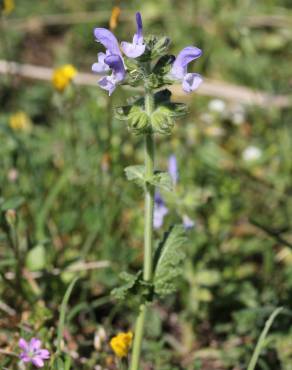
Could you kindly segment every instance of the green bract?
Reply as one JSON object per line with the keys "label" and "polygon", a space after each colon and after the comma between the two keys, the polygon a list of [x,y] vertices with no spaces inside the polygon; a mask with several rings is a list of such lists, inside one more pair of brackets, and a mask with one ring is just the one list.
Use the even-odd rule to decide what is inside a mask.
{"label": "green bract", "polygon": [[153,133],[170,134],[171,131],[174,125],[175,119],[186,114],[188,110],[186,105],[182,103],[174,103],[170,101],[171,93],[167,88],[158,92],[154,96],[154,110],[150,115],[146,112],[145,105],[145,98],[140,98],[128,105],[116,108],[115,113],[117,119],[128,121],[128,123],[130,130],[137,134]]}

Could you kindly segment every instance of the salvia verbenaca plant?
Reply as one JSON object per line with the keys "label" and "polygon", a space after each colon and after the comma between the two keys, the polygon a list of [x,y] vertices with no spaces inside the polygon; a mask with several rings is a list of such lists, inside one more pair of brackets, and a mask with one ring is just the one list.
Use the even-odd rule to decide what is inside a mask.
{"label": "salvia verbenaca plant", "polygon": [[[153,240],[155,189],[157,194],[173,191],[175,174],[161,172],[155,169],[154,158],[154,134],[167,135],[171,133],[175,119],[187,114],[187,108],[185,104],[171,102],[171,93],[165,86],[180,82],[183,90],[187,93],[194,91],[202,81],[200,74],[187,72],[189,63],[200,57],[203,53],[199,48],[192,46],[185,47],[176,57],[168,53],[170,42],[169,37],[158,37],[151,35],[144,36],[141,14],[137,12],[136,16],[137,30],[131,42],[124,42],[120,45],[112,32],[104,28],[95,28],[94,33],[96,41],[102,44],[106,52],[99,52],[97,62],[93,64],[92,70],[101,76],[98,82],[99,86],[111,95],[119,85],[129,85],[134,87],[143,86],[145,94],[141,97],[134,97],[124,106],[115,109],[115,114],[118,119],[128,122],[129,130],[136,134],[145,136],[145,165],[130,166],[125,169],[128,180],[135,182],[144,189],[145,193],[144,265],[142,270],[135,274],[123,273],[121,277],[125,284],[113,291],[114,296],[118,299],[127,300],[132,296],[139,308],[135,327],[130,369],[137,370],[140,365],[140,356],[147,308],[153,301],[174,292],[176,288],[176,282],[181,274],[181,265],[184,258],[182,247],[186,239],[184,225],[175,225],[165,234],[162,241],[154,248]],[[121,367],[127,366],[126,360],[122,356]]]}

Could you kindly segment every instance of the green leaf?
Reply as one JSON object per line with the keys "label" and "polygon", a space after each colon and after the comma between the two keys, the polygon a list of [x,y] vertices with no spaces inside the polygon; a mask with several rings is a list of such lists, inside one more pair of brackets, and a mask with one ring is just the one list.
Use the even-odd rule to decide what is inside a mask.
{"label": "green leaf", "polygon": [[26,258],[26,267],[31,271],[38,271],[44,269],[46,265],[46,253],[45,246],[41,244],[36,246],[29,250],[29,251]]}
{"label": "green leaf", "polygon": [[58,356],[54,361],[54,370],[65,370],[64,363],[63,359],[62,358]]}
{"label": "green leaf", "polygon": [[169,232],[165,234],[163,241],[159,244],[156,250],[154,258],[154,290],[156,294],[161,296],[165,296],[172,293],[176,291],[176,283],[177,279],[182,273],[182,269],[181,264],[185,257],[185,253],[181,250],[186,241],[185,231],[182,225],[177,225],[172,227]]}
{"label": "green leaf", "polygon": [[111,294],[118,300],[130,302],[130,298],[133,298],[135,302],[135,306],[136,306],[143,302],[144,303],[147,301],[151,301],[153,296],[153,287],[152,283],[144,281],[142,276],[142,272],[140,269],[135,275],[125,272],[121,273],[120,277],[124,283],[119,287],[112,290]]}
{"label": "green leaf", "polygon": [[162,190],[168,191],[172,191],[173,189],[173,183],[171,177],[168,172],[163,172],[157,171],[154,175],[149,181],[151,184],[161,189]]}
{"label": "green leaf", "polygon": [[138,272],[138,273],[134,275],[126,272],[122,272],[120,275],[121,280],[124,282],[120,287],[113,289],[111,293],[116,299],[121,300],[125,300],[129,294],[131,290],[135,287],[142,275],[141,271]]}
{"label": "green leaf", "polygon": [[2,211],[6,211],[9,209],[16,209],[20,207],[25,201],[26,200],[22,197],[17,196],[6,200],[5,199],[1,205],[0,203],[0,208]]}
{"label": "green leaf", "polygon": [[254,370],[256,366],[258,360],[260,356],[261,351],[264,346],[265,342],[265,340],[272,325],[276,317],[283,311],[283,307],[278,307],[280,308],[275,309],[266,322],[263,330],[258,341],[247,370]]}
{"label": "green leaf", "polygon": [[125,171],[127,179],[130,181],[133,181],[139,185],[143,187],[144,187],[145,183],[145,167],[142,165],[133,165],[135,166],[130,166],[126,167],[124,171]]}
{"label": "green leaf", "polygon": [[135,165],[133,166],[129,166],[125,168],[125,170],[126,176],[129,181],[133,181],[137,184],[143,188],[146,182],[153,185],[158,187],[163,190],[168,191],[172,191],[173,187],[173,185],[171,177],[168,173],[159,171],[156,171],[154,175],[150,178],[146,178],[145,173],[145,167],[142,165]]}
{"label": "green leaf", "polygon": [[67,306],[74,287],[79,278],[77,276],[70,284],[67,289],[63,298],[60,309],[60,314],[58,326],[57,331],[57,346],[56,355],[59,355],[61,352],[61,343],[63,335],[65,325],[67,309]]}
{"label": "green leaf", "polygon": [[204,269],[199,271],[198,271],[195,276],[196,283],[199,285],[202,285],[208,287],[214,286],[220,282],[220,275],[219,271],[215,270],[208,269]]}

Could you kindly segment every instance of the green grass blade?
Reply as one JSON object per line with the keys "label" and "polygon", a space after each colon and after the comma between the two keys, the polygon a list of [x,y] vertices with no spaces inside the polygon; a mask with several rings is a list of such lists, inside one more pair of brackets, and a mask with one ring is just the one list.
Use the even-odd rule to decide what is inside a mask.
{"label": "green grass blade", "polygon": [[269,331],[276,317],[283,311],[282,307],[275,309],[266,322],[263,330],[258,341],[247,370],[254,370],[256,365],[262,349],[264,345],[264,342]]}
{"label": "green grass blade", "polygon": [[36,222],[36,226],[37,238],[40,241],[44,239],[45,239],[45,226],[48,215],[53,205],[60,193],[63,189],[66,184],[67,186],[68,179],[71,175],[72,173],[72,169],[68,168],[70,169],[65,170],[55,183],[53,187],[51,189],[46,199],[45,200],[43,205],[39,212]]}
{"label": "green grass blade", "polygon": [[73,289],[76,283],[79,278],[77,276],[70,284],[67,289],[63,298],[60,310],[60,317],[58,325],[57,336],[57,349],[56,354],[59,354],[61,351],[61,341],[62,339],[65,322],[65,317],[67,309],[67,305]]}

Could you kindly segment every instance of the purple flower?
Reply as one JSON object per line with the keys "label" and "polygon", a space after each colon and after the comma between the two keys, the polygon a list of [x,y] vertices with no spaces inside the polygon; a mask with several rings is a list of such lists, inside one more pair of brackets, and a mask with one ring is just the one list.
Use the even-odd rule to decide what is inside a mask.
{"label": "purple flower", "polygon": [[141,14],[137,11],[136,16],[137,31],[134,35],[132,43],[124,42],[121,43],[121,47],[125,55],[130,58],[136,58],[140,56],[144,53],[146,46],[144,43],[143,32],[143,27]]}
{"label": "purple flower", "polygon": [[[123,81],[126,75],[125,65],[122,57],[118,42],[116,38],[113,33],[106,29],[102,28],[97,28],[93,31],[97,41],[101,43],[106,49],[106,53],[102,52],[98,53],[98,62],[92,65],[92,71],[103,76],[98,82],[99,86],[110,93],[108,94],[111,95],[119,83]],[[110,71],[113,73],[110,75],[106,75]]]}
{"label": "purple flower", "polygon": [[172,179],[174,185],[176,185],[178,181],[178,170],[176,156],[173,154],[169,156],[168,163],[168,171]]}
{"label": "purple flower", "polygon": [[172,68],[170,72],[170,77],[176,80],[182,81],[182,87],[185,92],[189,93],[193,91],[198,88],[202,81],[202,77],[196,73],[188,73],[187,70],[188,64],[202,55],[202,52],[198,47],[188,46],[181,51],[178,55],[173,64]]}
{"label": "purple flower", "polygon": [[36,338],[32,338],[28,343],[25,339],[21,338],[19,341],[19,346],[22,350],[21,354],[20,355],[20,359],[25,363],[31,362],[32,364],[38,368],[40,368],[44,366],[44,360],[45,360],[49,359],[50,355],[49,351],[41,348],[41,341]]}
{"label": "purple flower", "polygon": [[195,221],[194,221],[187,216],[188,215],[183,215],[182,218],[183,224],[185,229],[188,229],[186,230],[193,228],[195,225]]}
{"label": "purple flower", "polygon": [[165,204],[159,192],[156,192],[154,198],[154,210],[153,225],[155,229],[159,229],[163,224],[164,218],[168,212],[168,209]]}
{"label": "purple flower", "polygon": [[105,57],[106,59],[107,55],[111,55],[107,52],[107,53],[100,52],[99,54],[98,52],[98,62],[93,64],[92,67],[92,71],[99,74],[103,74],[109,71],[110,70],[109,66],[105,63]]}
{"label": "purple flower", "polygon": [[118,42],[116,38],[112,32],[104,28],[95,28],[94,31],[94,35],[96,39],[96,41],[101,43],[105,48],[108,52],[109,54],[120,55],[121,57],[121,53]]}
{"label": "purple flower", "polygon": [[113,73],[109,76],[104,77],[98,81],[99,86],[104,89],[108,91],[110,96],[112,94],[118,84],[124,80],[126,73],[123,62],[122,58],[118,55],[108,55],[104,60],[105,63],[109,68],[112,72]]}

